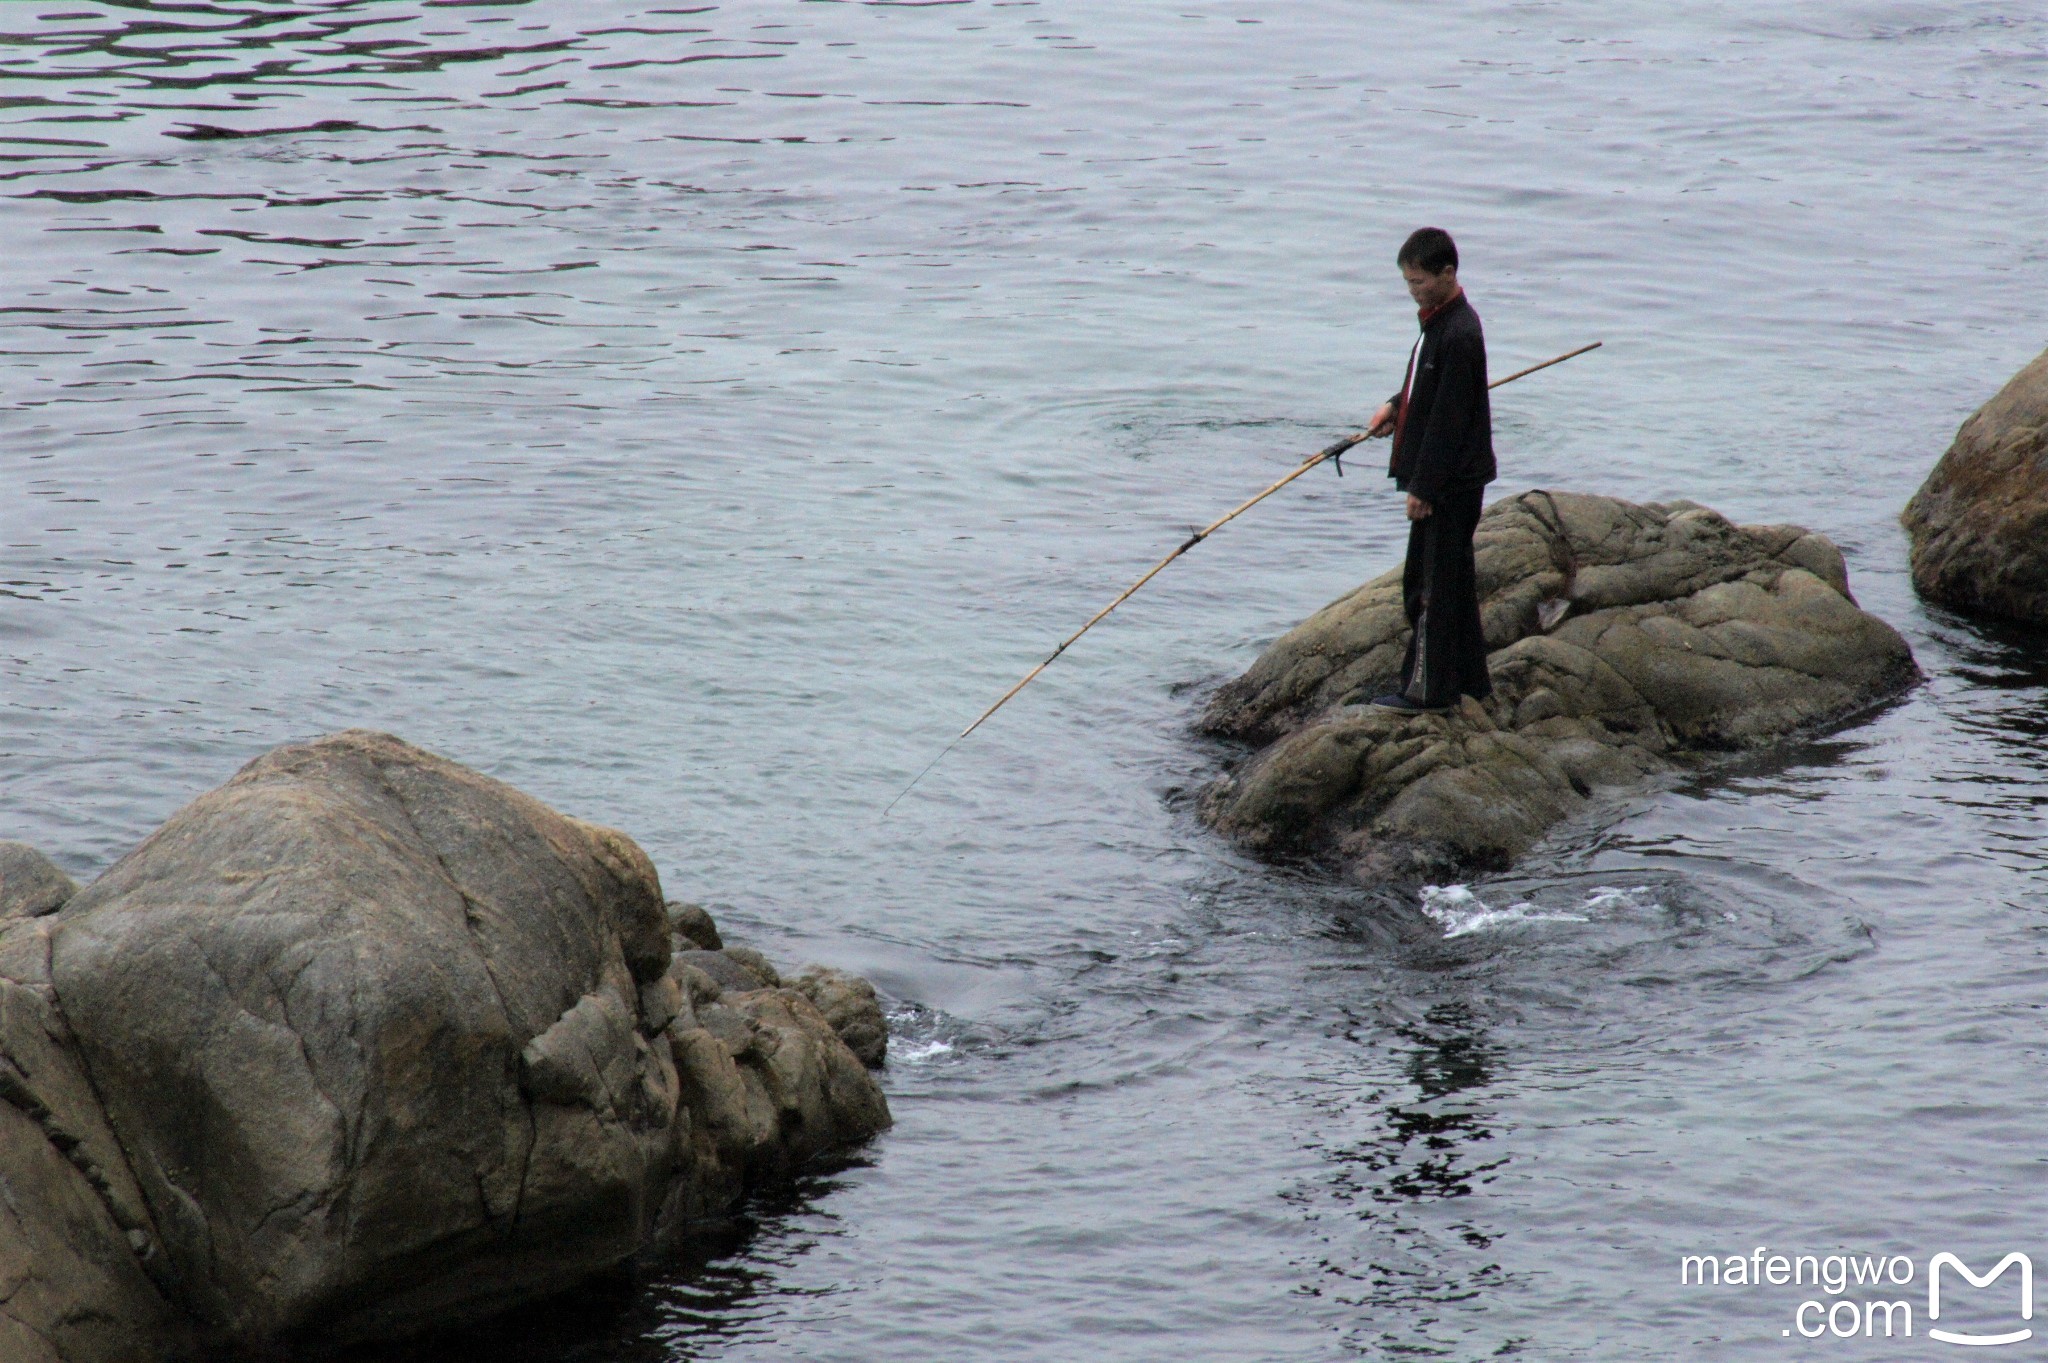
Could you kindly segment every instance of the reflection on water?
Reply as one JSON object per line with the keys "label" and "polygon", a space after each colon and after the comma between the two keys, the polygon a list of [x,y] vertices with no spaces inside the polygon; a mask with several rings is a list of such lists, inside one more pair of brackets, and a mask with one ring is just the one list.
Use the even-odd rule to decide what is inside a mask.
{"label": "reflection on water", "polygon": [[[1324,1247],[1298,1292],[1345,1322],[1340,1331],[1349,1349],[1371,1355],[1387,1349],[1422,1357],[1463,1357],[1462,1328],[1446,1329],[1446,1314],[1504,1286],[1502,1266],[1487,1252],[1498,1230],[1447,1204],[1485,1189],[1509,1160],[1496,1146],[1488,1093],[1501,1057],[1473,1006],[1446,1002],[1388,1033],[1378,1021],[1354,1015],[1339,1036],[1350,1045],[1366,1047],[1355,1090],[1326,1100],[1317,1126],[1357,1131],[1351,1138],[1310,1146],[1326,1167],[1287,1199],[1299,1208],[1306,1232]],[[1391,1043],[1404,1047],[1397,1071],[1385,1073],[1380,1053]]]}
{"label": "reflection on water", "polygon": [[1997,746],[2005,760],[2018,763],[2028,771],[2014,780],[1987,770],[1978,777],[1974,798],[2011,801],[2016,807],[2039,809],[2043,801],[2038,776],[2048,770],[2048,635],[2039,629],[1997,622],[1966,620],[1939,609],[1932,612],[1942,643],[1957,659],[1953,674],[1957,725]]}
{"label": "reflection on water", "polygon": [[1380,1202],[1466,1196],[1504,1161],[1478,1162],[1471,1147],[1493,1138],[1481,1111],[1472,1106],[1478,1091],[1490,1083],[1496,1058],[1482,1034],[1475,1033],[1472,1011],[1460,1005],[1444,1005],[1431,1009],[1424,1027],[1402,1026],[1396,1034],[1415,1046],[1404,1067],[1414,1093],[1409,1101],[1393,1100],[1384,1107],[1386,1130],[1383,1139],[1330,1152],[1332,1159],[1356,1165],[1367,1178],[1359,1192]]}
{"label": "reflection on water", "polygon": [[[1757,11],[1647,5],[1369,4],[560,0],[51,4],[0,11],[0,742],[0,827],[89,876],[196,794],[277,741],[357,723],[395,730],[642,840],[676,896],[717,901],[734,940],[867,971],[892,995],[894,1133],[681,1263],[422,1353],[541,1359],[988,1358],[1668,1357],[1673,1320],[1718,1358],[1783,1357],[1778,1312],[1672,1296],[1667,1265],[1716,1237],[1789,1245],[2024,1243],[2048,1211],[2035,1163],[2046,658],[2038,638],[1926,612],[1911,595],[1895,515],[1957,426],[2048,331],[2038,195],[2048,18],[1977,0],[1918,17],[1860,0]],[[884,805],[962,725],[1162,552],[1360,419],[1390,388],[1413,333],[1390,249],[1419,221],[1452,227],[1500,366],[1603,339],[1599,353],[1504,391],[1495,409],[1504,482],[1703,501],[1743,521],[1803,520],[1843,544],[1859,599],[1909,633],[1930,681],[1845,730],[1601,803],[1507,875],[1472,883],[1448,938],[1415,896],[1247,862],[1199,828],[1187,801],[1219,757],[1189,731],[1206,691],[1306,613],[1397,561],[1405,524],[1375,478],[1306,478],[1179,562],[880,818]]]}
{"label": "reflection on water", "polygon": [[792,1289],[780,1283],[777,1270],[814,1248],[819,1236],[841,1233],[811,1209],[845,1186],[844,1175],[867,1165],[858,1158],[813,1171],[749,1201],[730,1221],[701,1228],[680,1253],[579,1286],[575,1291],[526,1306],[486,1325],[426,1337],[405,1346],[364,1349],[344,1356],[343,1363],[572,1363],[600,1359],[623,1363],[648,1363],[725,1356],[735,1347],[771,1341],[775,1324],[805,1304],[788,1298],[828,1298],[833,1288]]}

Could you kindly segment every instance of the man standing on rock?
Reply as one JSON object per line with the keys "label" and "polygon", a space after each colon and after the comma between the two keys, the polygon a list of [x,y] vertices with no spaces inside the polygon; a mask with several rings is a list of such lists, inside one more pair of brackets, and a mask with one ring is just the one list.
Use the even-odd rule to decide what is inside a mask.
{"label": "man standing on rock", "polygon": [[1463,696],[1485,698],[1491,689],[1477,595],[1473,540],[1486,486],[1495,476],[1484,340],[1480,320],[1458,284],[1458,250],[1449,234],[1434,226],[1416,230],[1398,251],[1397,262],[1419,311],[1421,330],[1400,391],[1375,412],[1367,434],[1392,437],[1389,474],[1404,493],[1411,527],[1403,583],[1406,612],[1412,632],[1398,688],[1373,703],[1408,713],[1449,708]]}

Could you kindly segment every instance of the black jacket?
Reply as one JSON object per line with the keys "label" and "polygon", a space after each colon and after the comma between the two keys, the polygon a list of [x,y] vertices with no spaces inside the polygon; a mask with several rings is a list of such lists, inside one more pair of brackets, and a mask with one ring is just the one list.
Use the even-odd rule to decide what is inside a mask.
{"label": "black jacket", "polygon": [[[1389,475],[1397,479],[1397,487],[1427,502],[1436,503],[1446,492],[1478,489],[1495,479],[1497,471],[1492,442],[1484,338],[1478,314],[1462,294],[1430,317],[1421,330],[1406,409],[1390,459]],[[1402,397],[1397,393],[1392,400],[1399,411]]]}

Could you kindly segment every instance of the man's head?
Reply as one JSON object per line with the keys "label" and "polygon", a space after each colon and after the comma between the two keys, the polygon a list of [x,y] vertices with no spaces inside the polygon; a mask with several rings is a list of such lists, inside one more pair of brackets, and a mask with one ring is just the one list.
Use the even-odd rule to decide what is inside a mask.
{"label": "man's head", "polygon": [[1411,234],[1397,254],[1397,263],[1407,284],[1411,297],[1420,308],[1431,309],[1442,306],[1457,294],[1459,287],[1457,277],[1458,255],[1455,243],[1447,232],[1435,227],[1424,227]]}

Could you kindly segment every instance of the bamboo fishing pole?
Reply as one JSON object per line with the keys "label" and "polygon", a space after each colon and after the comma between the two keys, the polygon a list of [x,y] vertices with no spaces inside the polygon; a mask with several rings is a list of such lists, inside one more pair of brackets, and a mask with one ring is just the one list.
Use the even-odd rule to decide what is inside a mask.
{"label": "bamboo fishing pole", "polygon": [[[1360,431],[1330,444],[1282,478],[1189,537],[1074,632],[949,743],[885,809],[883,817],[956,745],[966,738],[1062,655],[1069,647],[1178,558],[1226,524],[1324,462],[1338,459],[1343,453],[1369,437]],[[1489,391],[1602,346],[1598,340],[1488,383]]]}

